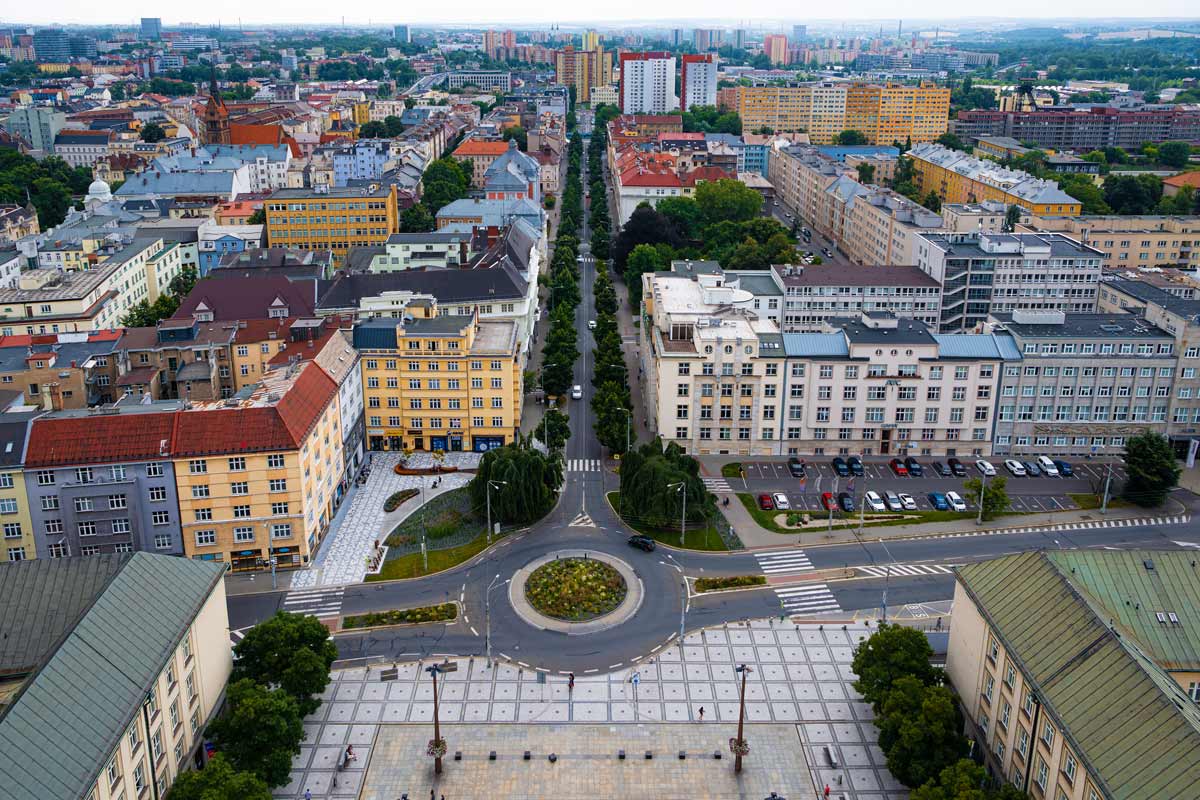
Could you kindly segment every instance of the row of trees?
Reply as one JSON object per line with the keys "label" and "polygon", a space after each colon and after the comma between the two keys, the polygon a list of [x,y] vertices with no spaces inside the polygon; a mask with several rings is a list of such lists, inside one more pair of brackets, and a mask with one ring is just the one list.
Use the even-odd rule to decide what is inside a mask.
{"label": "row of trees", "polygon": [[251,629],[234,648],[235,662],[227,690],[225,711],[206,732],[218,752],[203,770],[182,772],[170,791],[169,800],[270,800],[270,789],[287,783],[292,761],[304,739],[303,718],[320,707],[320,696],[330,681],[329,671],[338,654],[326,628],[315,617],[281,612]]}
{"label": "row of trees", "polygon": [[550,292],[549,309],[550,323],[544,348],[541,381],[547,396],[562,396],[570,389],[574,375],[574,365],[579,356],[575,311],[582,299],[578,284],[579,278],[578,258],[579,248],[579,233],[583,216],[582,185],[581,170],[583,147],[581,138],[577,133],[572,135],[568,148],[568,169],[565,187],[561,197],[560,217],[548,277]]}
{"label": "row of trees", "polygon": [[879,736],[878,745],[886,756],[888,769],[897,779],[913,789],[911,796],[915,800],[1018,800],[1026,795],[1007,783],[994,790],[986,788],[987,778],[984,769],[968,758],[969,743],[962,733],[963,720],[956,697],[944,684],[944,674],[931,666],[932,649],[923,633],[912,628],[883,624],[874,634],[856,648],[851,668],[857,676],[854,687],[875,710]]}

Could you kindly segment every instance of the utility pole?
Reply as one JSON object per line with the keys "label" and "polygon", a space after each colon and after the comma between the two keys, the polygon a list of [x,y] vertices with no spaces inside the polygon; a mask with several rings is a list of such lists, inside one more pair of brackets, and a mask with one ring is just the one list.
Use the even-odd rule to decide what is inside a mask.
{"label": "utility pole", "polygon": [[1113,467],[1111,460],[1108,465],[1103,494],[1102,502],[1100,510],[1100,514],[1106,514],[1107,510],[1107,504],[1109,499]]}
{"label": "utility pole", "polygon": [[745,700],[746,679],[748,674],[753,671],[749,666],[742,664],[734,669],[742,674],[738,729],[736,739],[731,742],[731,747],[734,751],[735,757],[734,773],[741,773],[743,752],[748,750],[743,736],[744,728]]}
{"label": "utility pole", "polygon": [[981,526],[983,519],[984,498],[985,498],[988,476],[986,473],[982,473],[980,494],[977,499],[979,508],[977,516],[977,525]]}
{"label": "utility pole", "polygon": [[685,545],[685,532],[686,510],[686,482],[682,481],[667,485],[669,489],[673,489],[682,494],[683,502],[683,510],[681,518],[681,526],[680,530],[681,536],[681,547]]}
{"label": "utility pole", "polygon": [[679,638],[681,650],[682,651],[685,632],[685,618],[687,607],[687,599],[688,591],[685,577],[681,584],[682,593],[681,600],[681,606],[680,629]]}
{"label": "utility pole", "polygon": [[490,624],[490,593],[495,587],[500,578],[500,574],[497,573],[488,588],[485,594],[485,644],[487,661],[489,668],[493,663],[491,653]]}
{"label": "utility pole", "polygon": [[492,532],[492,528],[490,508],[490,493],[493,485],[500,486],[508,485],[506,481],[488,480],[486,487],[487,529],[487,543],[490,547]]}

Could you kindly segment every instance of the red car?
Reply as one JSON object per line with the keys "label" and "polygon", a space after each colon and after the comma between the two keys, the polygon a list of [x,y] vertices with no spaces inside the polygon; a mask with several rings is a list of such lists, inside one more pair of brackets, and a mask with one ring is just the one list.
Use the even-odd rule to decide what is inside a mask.
{"label": "red car", "polygon": [[900,458],[893,458],[890,462],[890,466],[894,473],[899,476],[907,476],[908,472],[907,466],[905,464]]}
{"label": "red car", "polygon": [[821,502],[826,511],[836,509],[836,501],[833,494],[830,492],[824,492],[821,496]]}
{"label": "red car", "polygon": [[767,494],[760,494],[758,497],[758,503],[761,509],[765,511],[775,510],[775,506],[771,495]]}

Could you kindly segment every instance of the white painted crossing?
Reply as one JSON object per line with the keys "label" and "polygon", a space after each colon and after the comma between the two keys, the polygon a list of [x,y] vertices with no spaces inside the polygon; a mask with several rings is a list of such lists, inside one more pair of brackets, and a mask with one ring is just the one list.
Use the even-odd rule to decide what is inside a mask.
{"label": "white painted crossing", "polygon": [[725,492],[731,492],[732,490],[728,482],[725,478],[703,477],[702,481],[705,487],[712,493]]}
{"label": "white painted crossing", "polygon": [[569,459],[567,462],[567,472],[597,472],[601,471],[601,461],[598,459]]}
{"label": "white painted crossing", "polygon": [[805,552],[798,550],[781,551],[766,553],[756,553],[755,557],[764,574],[769,575],[777,575],[812,571],[814,567]]}
{"label": "white painted crossing", "polygon": [[314,616],[320,618],[335,617],[340,615],[345,587],[332,587],[324,589],[298,590],[289,592],[282,603],[283,610],[288,612]]}
{"label": "white painted crossing", "polygon": [[574,518],[568,527],[597,527],[596,524],[589,515],[585,513],[581,513]]}
{"label": "white painted crossing", "polygon": [[888,565],[859,566],[855,568],[868,577],[884,578],[890,576],[907,576],[953,574],[953,567],[949,565],[921,564],[892,564]]}
{"label": "white painted crossing", "polygon": [[806,584],[804,585],[776,588],[775,592],[780,599],[782,612],[790,615],[809,613],[819,613],[841,611],[840,606],[826,584]]}

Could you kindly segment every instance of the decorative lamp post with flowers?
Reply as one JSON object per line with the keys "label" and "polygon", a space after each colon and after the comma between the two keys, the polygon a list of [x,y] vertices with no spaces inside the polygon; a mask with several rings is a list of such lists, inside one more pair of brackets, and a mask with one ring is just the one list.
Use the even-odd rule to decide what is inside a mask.
{"label": "decorative lamp post with flowers", "polygon": [[740,773],[742,769],[742,762],[743,756],[748,755],[750,751],[749,745],[744,738],[745,692],[747,675],[754,670],[743,663],[735,668],[736,672],[741,673],[742,678],[741,687],[739,718],[737,736],[729,740],[730,751],[734,754],[735,758],[734,768],[736,773]]}
{"label": "decorative lamp post with flowers", "polygon": [[434,727],[434,738],[429,741],[427,747],[427,755],[434,757],[434,768],[435,774],[442,774],[442,758],[447,752],[447,743],[440,735],[438,704],[437,677],[439,673],[457,672],[458,667],[457,663],[444,662],[440,664],[435,663],[425,668],[425,671],[431,674],[433,683],[433,695],[434,707],[433,711]]}

